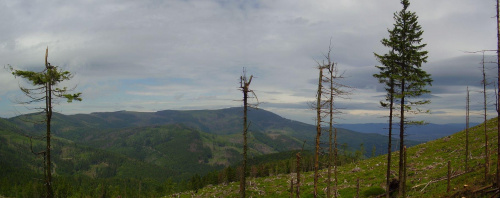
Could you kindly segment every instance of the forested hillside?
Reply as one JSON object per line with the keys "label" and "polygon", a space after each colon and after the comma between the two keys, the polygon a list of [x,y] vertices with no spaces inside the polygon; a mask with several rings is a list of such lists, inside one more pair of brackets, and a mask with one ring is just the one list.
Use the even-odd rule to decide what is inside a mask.
{"label": "forested hillside", "polygon": [[[241,108],[230,108],[221,110],[187,111],[163,111],[152,113],[145,113],[122,111],[116,112],[70,115],[54,114],[53,125],[54,140],[52,144],[56,194],[86,192],[90,189],[101,189],[97,194],[114,190],[115,195],[141,193],[145,195],[167,194],[197,187],[190,183],[195,178],[217,173],[217,183],[224,181],[233,181],[237,170],[236,165],[241,161]],[[30,195],[42,194],[43,188],[37,180],[43,178],[42,157],[31,153],[29,136],[33,136],[33,150],[38,153],[43,148],[41,140],[35,138],[43,133],[46,126],[25,121],[41,119],[38,115],[30,114],[7,119],[0,119],[1,128],[0,141],[0,154],[4,186],[0,194],[14,196],[21,192]],[[249,119],[253,122],[249,135],[249,158],[260,159],[258,164],[250,160],[250,165],[259,168],[261,176],[286,172],[291,170],[291,166],[276,168],[281,162],[273,164],[272,159],[277,157],[257,158],[263,155],[276,153],[280,156],[290,156],[281,152],[304,149],[308,150],[312,148],[312,143],[314,126],[286,119],[264,110],[251,110]],[[339,134],[339,141],[346,154],[346,161],[384,153],[383,146],[388,138],[375,134],[365,134],[340,129]],[[139,192],[137,188],[128,188],[124,191],[124,186],[142,186],[141,189],[157,189]],[[68,188],[76,182],[80,184],[78,188]],[[227,174],[227,167],[232,167],[233,173]],[[304,170],[310,170],[310,167],[304,166]],[[261,161],[268,158],[269,163]],[[355,149],[359,151],[355,158]]]}

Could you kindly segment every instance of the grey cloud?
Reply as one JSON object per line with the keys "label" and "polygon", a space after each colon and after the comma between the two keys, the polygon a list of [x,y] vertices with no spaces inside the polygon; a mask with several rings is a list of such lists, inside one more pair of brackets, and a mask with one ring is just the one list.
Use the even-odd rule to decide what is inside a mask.
{"label": "grey cloud", "polygon": [[301,103],[277,103],[263,102],[263,103],[258,106],[261,106],[263,108],[277,108],[294,109],[310,109],[309,105],[307,102]]}
{"label": "grey cloud", "polygon": [[134,108],[135,109],[144,109],[144,107],[139,105],[131,105],[130,107]]}
{"label": "grey cloud", "polygon": [[[242,68],[246,67],[249,74],[257,77],[252,83],[252,87],[257,93],[263,89],[267,94],[314,98],[317,80],[316,60],[321,61],[332,38],[332,57],[347,77],[343,83],[356,88],[361,92],[376,91],[373,95],[382,95],[383,87],[371,74],[378,72],[374,66],[378,64],[372,53],[384,53],[388,51],[379,41],[388,36],[387,29],[392,27],[393,21],[392,14],[402,8],[398,2],[387,0],[372,2],[344,1],[339,2],[281,1],[171,1],[88,1],[44,2],[10,1],[1,5],[0,22],[4,30],[0,36],[0,58],[4,63],[23,68],[38,69],[43,61],[44,48],[49,46],[49,61],[77,74],[80,88],[89,92],[89,96],[105,92],[110,95],[103,99],[123,98],[124,92],[153,91],[142,85],[140,80],[150,80],[182,78],[191,83],[163,80],[156,85],[165,87],[163,93],[172,95],[167,99],[207,99],[212,96],[220,100],[234,97],[239,100],[238,84]],[[475,55],[466,55],[458,50],[475,50],[491,48],[495,42],[495,23],[491,18],[495,13],[490,3],[462,0],[450,2],[442,1],[421,0],[412,2],[411,9],[419,15],[424,31],[424,42],[428,43],[429,63],[424,66],[435,80],[432,87],[433,103],[457,108],[463,99],[442,95],[464,93],[460,87],[468,85],[478,87],[481,72],[476,68],[480,59]],[[378,109],[377,105],[353,101],[338,103],[348,109]],[[94,105],[102,111],[123,109],[127,106],[109,106],[90,99],[86,105]],[[274,108],[301,108],[301,104],[286,102],[267,104]],[[123,87],[117,86],[108,93],[104,88],[89,88],[98,84],[115,84],[124,83]],[[210,100],[204,100],[206,104],[199,104],[198,108],[222,106]],[[156,108],[196,108],[183,103],[176,106],[159,106]],[[182,89],[168,85],[183,85]],[[372,95],[362,95],[373,100]],[[352,98],[358,98],[356,91]]]}

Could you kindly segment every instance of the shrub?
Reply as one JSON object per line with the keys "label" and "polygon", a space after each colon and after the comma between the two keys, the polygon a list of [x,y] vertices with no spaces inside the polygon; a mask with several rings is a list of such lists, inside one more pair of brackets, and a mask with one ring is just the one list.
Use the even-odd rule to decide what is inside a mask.
{"label": "shrub", "polygon": [[379,187],[370,187],[370,188],[366,190],[363,192],[363,196],[366,197],[377,196],[385,193],[386,192],[383,188]]}

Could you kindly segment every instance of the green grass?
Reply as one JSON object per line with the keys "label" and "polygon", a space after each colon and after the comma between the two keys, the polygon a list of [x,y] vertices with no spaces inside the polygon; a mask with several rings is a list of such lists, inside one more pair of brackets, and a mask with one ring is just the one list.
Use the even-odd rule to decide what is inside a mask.
{"label": "green grass", "polygon": [[[408,166],[407,195],[411,197],[447,197],[464,191],[464,184],[468,185],[470,189],[477,189],[492,183],[496,169],[497,130],[497,118],[489,120],[486,124],[488,133],[489,148],[491,155],[490,179],[485,182],[484,161],[485,146],[484,123],[470,129],[469,136],[469,167],[471,172],[456,177],[451,180],[451,191],[447,193],[447,182],[444,180],[426,185],[430,182],[447,176],[447,162],[451,161],[451,170],[453,175],[465,172],[465,131],[433,141],[408,148]],[[381,192],[363,194],[367,192],[385,189],[385,179],[387,155],[384,155],[361,161],[355,164],[349,164],[339,167],[338,181],[339,193],[342,197],[352,197],[356,195],[356,183],[358,177],[360,181],[360,196],[365,197],[370,194],[376,194]],[[253,197],[290,197],[290,179],[295,179],[296,173],[291,173],[262,178],[248,178],[247,195]],[[208,186],[195,192],[188,192],[172,195],[182,197],[238,197],[239,183],[235,182],[226,185]],[[313,172],[302,173],[301,197],[312,197],[313,189]],[[326,170],[322,170],[320,174],[319,197],[325,197],[326,179]],[[399,152],[393,152],[391,166],[392,177],[397,177]]]}

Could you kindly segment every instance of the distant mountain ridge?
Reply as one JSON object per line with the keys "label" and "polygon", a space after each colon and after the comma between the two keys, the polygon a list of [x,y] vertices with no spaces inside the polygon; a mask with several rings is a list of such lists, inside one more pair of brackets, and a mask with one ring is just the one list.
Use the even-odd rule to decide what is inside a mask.
{"label": "distant mountain ridge", "polygon": [[[421,141],[425,142],[441,138],[442,137],[448,136],[465,129],[465,124],[460,123],[440,124],[436,124],[431,123],[424,125],[410,126],[406,129],[407,137],[406,135],[407,140]],[[388,123],[366,123],[364,124],[337,124],[337,127],[351,130],[363,133],[372,133],[384,135],[388,136]],[[395,123],[393,131],[393,137],[399,137],[399,125]],[[471,128],[479,124],[480,123],[470,123]]]}
{"label": "distant mountain ridge", "polygon": [[[241,134],[242,128],[242,121],[243,107],[234,107],[225,109],[213,110],[189,110],[185,111],[171,110],[167,110],[155,112],[138,112],[124,111],[69,115],[55,114],[53,121],[53,132],[58,136],[72,140],[79,141],[104,130],[114,130],[123,129],[131,127],[137,127],[158,126],[172,124],[181,124],[193,129],[203,132],[216,135],[228,135]],[[290,144],[294,149],[298,149],[304,140],[306,141],[306,148],[312,148],[314,138],[316,134],[315,130],[315,126],[284,118],[278,115],[268,111],[260,109],[253,109],[249,111],[250,131],[266,134],[270,138],[276,138],[280,137],[294,140],[295,144]],[[351,147],[357,148],[360,144],[364,144],[365,148],[371,148],[375,145],[382,155],[384,149],[378,149],[378,147],[382,147],[387,140],[384,135],[370,134],[364,134],[350,130],[339,128],[338,131],[340,144],[346,143]],[[43,127],[26,124],[21,120],[32,119],[29,114],[8,119],[29,131],[37,130],[44,131]],[[409,145],[414,145],[419,142],[409,142]]]}
{"label": "distant mountain ridge", "polygon": [[[54,156],[55,170],[56,174],[69,175],[85,175],[95,178],[123,178],[136,177],[141,174],[163,180],[170,178],[177,180],[187,179],[196,174],[201,175],[237,163],[241,160],[242,136],[241,138],[243,107],[215,110],[201,110],[181,111],[169,110],[154,112],[137,112],[125,111],[70,115],[53,114],[52,131],[56,142]],[[298,150],[303,147],[307,150],[312,150],[316,134],[315,126],[287,119],[268,111],[260,109],[252,109],[249,113],[250,128],[249,133],[249,156],[257,156],[285,151]],[[0,139],[6,146],[0,145],[0,153],[6,154],[18,147],[23,147],[17,158],[21,161],[34,161],[32,154],[24,151],[30,148],[25,144],[10,144],[14,140],[28,142],[21,134],[38,135],[44,134],[46,126],[24,121],[42,119],[43,115],[28,114],[8,119],[0,119],[0,125],[5,133]],[[367,156],[374,150],[377,155],[386,153],[387,137],[379,134],[366,134],[344,129],[338,129],[339,145],[349,146],[348,150],[356,150],[363,146]],[[327,131],[322,134],[322,142],[327,143]],[[420,142],[408,141],[409,147]],[[9,167],[15,167],[19,164],[10,164]],[[25,164],[27,171],[31,165]],[[157,174],[160,169],[163,174]]]}

